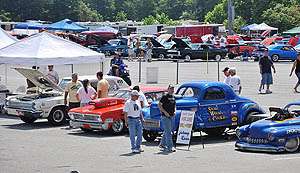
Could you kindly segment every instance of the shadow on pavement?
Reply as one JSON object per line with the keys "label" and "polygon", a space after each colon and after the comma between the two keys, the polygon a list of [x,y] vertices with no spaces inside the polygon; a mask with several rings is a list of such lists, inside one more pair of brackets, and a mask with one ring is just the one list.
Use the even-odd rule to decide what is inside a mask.
{"label": "shadow on pavement", "polygon": [[21,119],[19,117],[5,114],[0,114],[0,119]]}
{"label": "shadow on pavement", "polygon": [[68,132],[68,135],[78,136],[85,137],[101,138],[118,137],[122,136],[127,137],[128,137],[128,135],[124,133],[122,134],[114,134],[108,131],[91,131],[85,132],[80,129],[72,129],[72,131]]}
{"label": "shadow on pavement", "polygon": [[140,154],[141,153],[134,153],[130,152],[128,153],[122,154],[119,156],[123,157],[126,156],[124,157],[128,157]]}
{"label": "shadow on pavement", "polygon": [[41,129],[52,128],[56,128],[56,126],[53,126],[46,121],[42,122],[35,122],[32,124],[22,123],[24,122],[16,124],[5,125],[1,125],[4,127],[9,129],[22,130],[30,130]]}

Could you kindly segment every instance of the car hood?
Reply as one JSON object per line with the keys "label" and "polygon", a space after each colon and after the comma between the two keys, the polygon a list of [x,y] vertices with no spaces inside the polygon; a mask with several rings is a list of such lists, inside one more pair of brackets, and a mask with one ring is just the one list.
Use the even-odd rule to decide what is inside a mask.
{"label": "car hood", "polygon": [[63,89],[62,89],[57,85],[46,77],[44,74],[37,70],[32,69],[20,68],[13,68],[21,74],[26,78],[32,82],[33,84],[40,88],[44,90],[49,89],[53,89],[58,91],[63,92]]}
{"label": "car hood", "polygon": [[171,40],[175,42],[177,47],[180,48],[190,48],[190,46],[185,42],[181,39],[177,38],[174,38]]}
{"label": "car hood", "polygon": [[261,120],[255,122],[248,126],[250,137],[260,138],[264,138],[267,137],[268,133],[269,133],[272,131],[277,131],[279,130],[292,128],[294,126],[300,126],[300,117],[296,117],[296,118],[287,119],[283,121],[277,121],[271,120],[268,118]]}
{"label": "car hood", "polygon": [[153,38],[151,38],[151,41],[154,47],[165,47],[163,45]]}

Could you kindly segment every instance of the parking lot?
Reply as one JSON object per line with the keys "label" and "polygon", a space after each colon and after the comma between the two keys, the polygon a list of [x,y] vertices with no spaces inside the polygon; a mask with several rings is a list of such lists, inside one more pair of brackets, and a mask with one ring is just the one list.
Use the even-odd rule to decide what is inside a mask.
{"label": "parking lot", "polygon": [[[279,154],[244,152],[236,151],[234,145],[236,136],[232,133],[228,136],[214,137],[203,136],[204,150],[202,146],[202,142],[199,133],[195,133],[189,152],[186,146],[179,146],[177,152],[168,154],[160,151],[157,146],[159,142],[150,143],[143,141],[144,152],[140,154],[131,154],[128,135],[115,136],[109,133],[100,132],[84,133],[77,129],[71,129],[67,126],[55,127],[50,126],[46,120],[39,120],[31,125],[25,124],[17,118],[5,115],[0,115],[0,172],[6,173],[17,172],[46,172],[65,173],[75,170],[81,173],[106,172],[226,172],[230,173],[241,172],[298,172],[300,158],[300,154]],[[219,65],[220,80],[223,81],[222,69],[228,66],[237,68],[237,75],[241,76],[242,88],[242,96],[248,97],[255,101],[266,110],[271,106],[277,106],[281,107],[290,102],[298,100],[300,95],[292,91],[296,80],[296,76],[289,77],[292,62],[281,62],[275,63],[276,73],[274,77],[274,84],[271,88],[273,94],[258,94],[260,78],[258,63],[253,61],[223,60]],[[155,61],[148,63],[142,61],[141,85],[166,86],[170,83],[176,84],[177,63],[168,61]],[[218,81],[218,66],[217,62],[194,61],[179,64],[178,74],[179,84],[188,81],[197,80]],[[9,68],[7,72],[7,86],[14,91],[20,86],[25,84],[25,79]],[[100,64],[87,64],[85,65],[74,65],[74,71],[82,75],[93,75],[101,68]],[[139,84],[139,62],[125,62],[129,68],[133,85]],[[147,84],[147,67],[158,67],[158,84]],[[55,68],[61,77],[71,75],[71,66],[56,66]],[[0,66],[1,85],[5,80],[5,71],[4,66]],[[104,71],[108,71],[109,60],[104,62]]]}

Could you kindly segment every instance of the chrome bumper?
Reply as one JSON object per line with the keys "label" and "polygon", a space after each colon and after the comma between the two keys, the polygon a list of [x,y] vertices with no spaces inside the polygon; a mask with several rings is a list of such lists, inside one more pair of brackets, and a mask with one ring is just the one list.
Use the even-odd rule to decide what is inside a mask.
{"label": "chrome bumper", "polygon": [[81,121],[77,120],[70,120],[69,123],[70,123],[70,127],[75,128],[83,128],[88,129],[103,130],[108,130],[109,127],[108,124],[105,123],[95,122]]}
{"label": "chrome bumper", "polygon": [[4,109],[7,113],[7,114],[11,115],[15,115],[21,117],[19,116],[24,116],[37,118],[41,118],[43,115],[43,111],[26,110],[20,109],[10,108],[6,107]]}
{"label": "chrome bumper", "polygon": [[244,142],[242,142],[238,141],[237,143],[236,141],[235,147],[241,150],[256,151],[273,152],[281,152],[285,151],[284,147],[276,147],[271,145],[265,144],[251,144]]}

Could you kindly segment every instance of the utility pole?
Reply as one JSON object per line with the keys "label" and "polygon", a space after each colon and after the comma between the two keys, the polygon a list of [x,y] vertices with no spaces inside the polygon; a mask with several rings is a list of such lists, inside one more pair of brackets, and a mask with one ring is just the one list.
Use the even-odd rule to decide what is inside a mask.
{"label": "utility pole", "polygon": [[233,33],[233,26],[234,14],[233,10],[234,12],[234,7],[232,5],[232,0],[228,0],[228,27],[229,35],[232,35]]}

